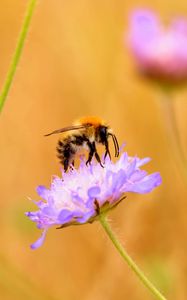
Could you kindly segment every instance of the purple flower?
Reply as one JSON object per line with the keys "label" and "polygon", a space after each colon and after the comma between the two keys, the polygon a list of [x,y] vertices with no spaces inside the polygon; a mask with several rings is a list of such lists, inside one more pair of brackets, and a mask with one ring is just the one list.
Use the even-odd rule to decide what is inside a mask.
{"label": "purple flower", "polygon": [[166,28],[163,27],[158,17],[152,12],[148,10],[135,10],[130,17],[130,27],[128,37],[129,44],[137,64],[140,71],[155,78],[167,81],[179,81],[187,79],[187,20],[181,19],[174,19],[170,25]]}
{"label": "purple flower", "polygon": [[148,176],[147,172],[140,169],[141,166],[150,161],[149,158],[140,159],[136,157],[129,157],[126,153],[122,153],[118,161],[114,163],[108,157],[105,161],[105,167],[103,168],[97,163],[93,161],[90,166],[86,166],[84,158],[78,169],[74,169],[65,174],[62,170],[62,178],[56,177],[53,178],[50,189],[43,186],[37,187],[37,192],[43,200],[36,203],[39,209],[38,211],[25,213],[29,218],[36,223],[38,228],[43,230],[43,234],[35,243],[31,245],[32,250],[38,247],[43,243],[47,229],[52,226],[64,227],[75,224],[91,223],[97,218],[99,214],[112,208],[117,205],[126,192],[131,192],[143,194],[149,192],[154,188],[161,184],[161,178],[159,173],[154,173]]}

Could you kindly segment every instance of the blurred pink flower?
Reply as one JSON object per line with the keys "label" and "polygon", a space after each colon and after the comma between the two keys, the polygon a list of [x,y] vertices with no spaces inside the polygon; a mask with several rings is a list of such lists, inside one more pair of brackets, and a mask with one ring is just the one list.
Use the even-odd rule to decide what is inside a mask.
{"label": "blurred pink flower", "polygon": [[160,22],[159,18],[152,11],[146,10],[135,10],[130,17],[130,26],[128,36],[128,42],[140,71],[155,78],[170,81],[179,81],[187,79],[187,20],[181,19],[174,19],[168,28],[164,28]]}

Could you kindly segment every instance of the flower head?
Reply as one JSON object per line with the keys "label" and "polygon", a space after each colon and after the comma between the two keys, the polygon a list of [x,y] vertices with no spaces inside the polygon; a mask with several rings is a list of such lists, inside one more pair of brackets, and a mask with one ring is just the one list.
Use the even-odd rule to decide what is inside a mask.
{"label": "flower head", "polygon": [[181,18],[173,20],[173,21],[168,28],[164,28],[156,15],[152,11],[146,10],[135,10],[130,17],[130,27],[128,37],[129,44],[140,71],[157,79],[174,82],[182,81],[187,78],[187,21]]}
{"label": "flower head", "polygon": [[105,161],[105,167],[103,168],[97,163],[93,161],[92,165],[86,166],[84,158],[78,169],[74,169],[67,173],[62,172],[62,178],[58,177],[53,178],[50,189],[43,186],[37,187],[37,192],[43,200],[36,203],[39,209],[37,212],[27,212],[26,215],[37,224],[38,228],[43,229],[43,235],[30,247],[34,249],[38,247],[43,243],[47,229],[54,225],[61,227],[63,227],[75,224],[91,223],[97,218],[99,214],[112,208],[117,205],[123,195],[127,192],[131,192],[143,194],[149,192],[154,188],[161,184],[161,178],[159,173],[155,173],[148,175],[146,171],[141,170],[140,167],[149,161],[149,158],[140,159],[136,157],[129,157],[126,153],[122,153],[118,161],[114,164],[108,157]]}

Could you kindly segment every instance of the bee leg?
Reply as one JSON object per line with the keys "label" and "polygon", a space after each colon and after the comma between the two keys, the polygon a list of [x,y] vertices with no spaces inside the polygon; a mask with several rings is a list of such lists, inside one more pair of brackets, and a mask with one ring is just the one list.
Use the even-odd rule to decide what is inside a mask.
{"label": "bee leg", "polygon": [[89,142],[87,144],[89,148],[90,152],[89,153],[88,160],[86,161],[86,165],[90,164],[94,154],[95,150],[95,148],[93,144]]}
{"label": "bee leg", "polygon": [[101,160],[98,153],[97,152],[96,145],[95,147],[95,142],[92,143],[92,144],[95,155],[96,160],[99,162],[100,166],[104,168],[103,163],[102,165]]}
{"label": "bee leg", "polygon": [[67,172],[69,165],[69,159],[66,158],[63,163],[65,173],[66,172]]}
{"label": "bee leg", "polygon": [[102,165],[101,160],[98,153],[96,151],[95,153],[95,157],[98,162],[99,162],[100,166],[104,168],[103,163]]}
{"label": "bee leg", "polygon": [[95,153],[96,160],[98,161],[102,168],[103,167],[104,167],[102,164],[99,156],[96,149],[95,142],[92,143],[88,142],[87,144],[90,150],[88,159],[86,163],[87,164],[85,165],[90,164],[94,154]]}
{"label": "bee leg", "polygon": [[108,153],[110,159],[111,161],[111,155],[109,149],[108,141],[106,139],[105,144],[105,151],[104,160],[105,160]]}
{"label": "bee leg", "polygon": [[75,169],[74,168],[74,160],[73,160],[70,166],[71,170]]}

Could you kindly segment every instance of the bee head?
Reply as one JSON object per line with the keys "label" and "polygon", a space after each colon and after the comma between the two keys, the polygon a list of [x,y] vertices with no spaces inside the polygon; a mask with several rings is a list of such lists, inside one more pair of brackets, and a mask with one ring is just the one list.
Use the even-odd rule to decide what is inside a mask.
{"label": "bee head", "polygon": [[104,125],[100,125],[96,130],[96,140],[97,142],[102,144],[106,146],[107,144],[108,146],[108,139],[111,135],[114,144],[115,150],[115,157],[118,157],[119,155],[119,147],[118,142],[116,137],[113,133],[111,128],[108,126]]}
{"label": "bee head", "polygon": [[104,125],[101,125],[97,128],[96,133],[96,141],[100,143],[105,144],[107,139],[108,139],[108,127]]}

